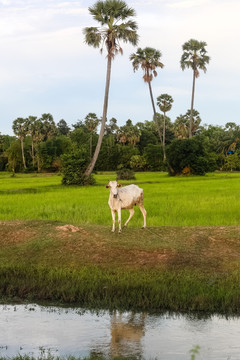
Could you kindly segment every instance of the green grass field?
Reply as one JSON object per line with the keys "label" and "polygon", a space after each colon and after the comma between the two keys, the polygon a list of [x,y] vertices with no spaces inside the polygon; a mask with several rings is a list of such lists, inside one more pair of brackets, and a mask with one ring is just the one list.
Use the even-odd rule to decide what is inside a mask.
{"label": "green grass field", "polygon": [[[48,174],[42,175],[18,174],[13,178],[7,173],[0,173],[0,301],[18,300],[35,301],[52,301],[68,304],[72,303],[91,308],[116,308],[155,311],[163,310],[186,311],[192,310],[227,313],[240,313],[240,289],[238,285],[240,277],[240,173],[216,173],[201,177],[170,177],[165,173],[138,173],[135,182],[144,189],[146,207],[148,214],[147,229],[140,230],[143,221],[141,213],[137,210],[128,228],[124,228],[121,235],[111,233],[111,216],[108,204],[109,189],[104,188],[108,181],[115,179],[115,173],[105,173],[96,175],[96,185],[91,187],[62,187],[60,176]],[[128,217],[128,211],[123,210],[123,221]]]}
{"label": "green grass field", "polygon": [[[215,173],[204,176],[184,177],[170,177],[165,173],[137,173],[135,181],[123,182],[123,185],[134,182],[144,189],[145,205],[147,212],[147,226],[159,226],[236,225],[240,224],[240,173]],[[16,219],[29,220],[58,220],[68,223],[82,225],[86,224],[111,225],[111,216],[108,204],[109,191],[105,187],[108,180],[115,180],[115,173],[105,173],[96,175],[96,185],[91,187],[67,187],[61,185],[61,177],[56,175],[18,175],[12,178],[9,173],[0,173],[0,220],[12,220]],[[136,213],[130,223],[129,227],[140,227],[142,223],[142,215],[137,208]],[[122,212],[123,222],[128,216],[128,210]]]}

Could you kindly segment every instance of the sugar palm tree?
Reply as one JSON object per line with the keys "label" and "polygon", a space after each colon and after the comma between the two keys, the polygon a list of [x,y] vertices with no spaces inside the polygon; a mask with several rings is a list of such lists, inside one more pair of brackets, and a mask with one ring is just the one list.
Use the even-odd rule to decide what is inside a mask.
{"label": "sugar palm tree", "polygon": [[24,140],[27,134],[28,130],[28,126],[27,119],[21,118],[17,118],[17,119],[13,121],[13,123],[12,128],[15,135],[19,138],[21,145],[22,157],[24,169],[27,169],[26,164],[24,150]]}
{"label": "sugar palm tree", "polygon": [[162,140],[163,152],[163,156],[164,162],[166,159],[165,143],[166,125],[166,112],[170,111],[172,107],[173,99],[170,95],[166,94],[163,94],[158,97],[157,98],[157,104],[164,115],[163,116],[163,129]]}
{"label": "sugar palm tree", "polygon": [[[162,55],[160,51],[150,47],[143,48],[145,49],[138,48],[136,52],[130,55],[130,61],[132,61],[132,64],[134,72],[140,68],[138,67],[141,67],[144,73],[143,77],[144,81],[148,84],[150,95],[152,105],[153,109],[154,119],[155,121],[156,114],[156,110],[154,102],[152,89],[151,84],[153,77],[157,77],[157,73],[156,68],[160,67],[161,69],[164,66],[160,59]],[[162,138],[160,130],[161,129],[157,126],[158,131],[161,143],[162,143]]]}
{"label": "sugar palm tree", "polygon": [[193,137],[192,136],[193,109],[194,107],[195,84],[195,80],[199,75],[199,70],[207,71],[206,64],[208,64],[211,58],[207,54],[205,47],[207,46],[206,42],[205,42],[192,39],[182,45],[183,52],[180,63],[182,70],[184,70],[187,68],[191,68],[193,71],[193,81],[192,90],[191,107],[191,111],[189,127],[189,138]]}
{"label": "sugar palm tree", "polygon": [[100,132],[97,145],[92,159],[86,170],[85,175],[89,176],[93,169],[99,154],[104,133],[107,114],[111,70],[112,60],[118,52],[122,53],[122,49],[119,41],[128,42],[135,46],[138,42],[137,25],[132,19],[135,15],[134,9],[128,7],[124,1],[120,0],[106,0],[104,1],[97,1],[93,6],[88,9],[90,13],[96,21],[100,23],[101,27],[88,27],[84,28],[85,42],[89,45],[97,48],[101,47],[101,52],[105,44],[107,51],[107,69],[105,91],[102,120]]}
{"label": "sugar palm tree", "polygon": [[36,123],[37,117],[35,116],[29,116],[27,120],[28,122],[28,133],[31,137],[31,145],[32,147],[31,152],[32,160],[33,170],[35,166],[35,156],[34,143],[34,139],[36,128]]}

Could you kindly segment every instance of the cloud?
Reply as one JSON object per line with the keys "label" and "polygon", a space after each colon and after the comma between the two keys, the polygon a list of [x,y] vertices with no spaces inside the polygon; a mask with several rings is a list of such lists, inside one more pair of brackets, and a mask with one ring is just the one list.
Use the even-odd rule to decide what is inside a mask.
{"label": "cloud", "polygon": [[190,8],[203,5],[204,4],[209,3],[209,0],[187,0],[181,1],[181,0],[179,1],[175,1],[172,3],[166,3],[166,7],[167,6],[171,8],[182,8],[187,9],[185,8]]}

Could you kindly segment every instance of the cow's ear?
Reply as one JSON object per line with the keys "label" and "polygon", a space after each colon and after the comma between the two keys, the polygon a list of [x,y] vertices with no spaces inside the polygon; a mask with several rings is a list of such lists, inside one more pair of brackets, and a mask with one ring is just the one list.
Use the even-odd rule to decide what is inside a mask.
{"label": "cow's ear", "polygon": [[106,188],[109,188],[111,186],[107,185],[106,184]]}
{"label": "cow's ear", "polygon": [[121,187],[123,185],[121,184],[117,184],[117,187]]}

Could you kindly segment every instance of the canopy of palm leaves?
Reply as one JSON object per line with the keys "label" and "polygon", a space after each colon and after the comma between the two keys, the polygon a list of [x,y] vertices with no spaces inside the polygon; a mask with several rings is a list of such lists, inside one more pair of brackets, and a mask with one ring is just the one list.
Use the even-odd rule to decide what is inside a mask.
{"label": "canopy of palm leaves", "polygon": [[145,82],[151,82],[153,78],[153,76],[156,77],[157,73],[156,68],[158,67],[163,68],[163,63],[159,61],[162,55],[161,52],[155,49],[150,47],[143,48],[145,49],[138,48],[136,53],[134,53],[130,55],[130,59],[132,62],[133,67],[134,71],[138,70],[140,66],[144,72],[143,78]]}
{"label": "canopy of palm leaves", "polygon": [[206,47],[207,46],[206,42],[194,40],[195,39],[192,39],[182,45],[183,52],[180,63],[182,70],[184,70],[187,68],[191,68],[194,72],[196,79],[199,75],[199,71],[198,69],[202,70],[205,72],[207,71],[206,64],[208,64],[210,60],[210,57],[206,55],[207,53],[205,46]]}
{"label": "canopy of palm leaves", "polygon": [[129,42],[134,45],[136,45],[138,40],[137,29],[137,25],[135,21],[128,19],[131,17],[135,16],[135,10],[128,7],[124,1],[118,0],[108,0],[104,1],[98,1],[93,6],[88,9],[93,18],[100,23],[101,27],[88,27],[84,28],[85,42],[89,45],[97,48],[100,47],[102,52],[104,44],[105,45],[109,56],[113,58],[118,52],[122,53],[122,49],[120,45],[120,41]]}
{"label": "canopy of palm leaves", "polygon": [[167,94],[163,94],[158,97],[157,98],[157,104],[162,112],[166,113],[166,112],[170,111],[172,107],[173,99],[170,95]]}

